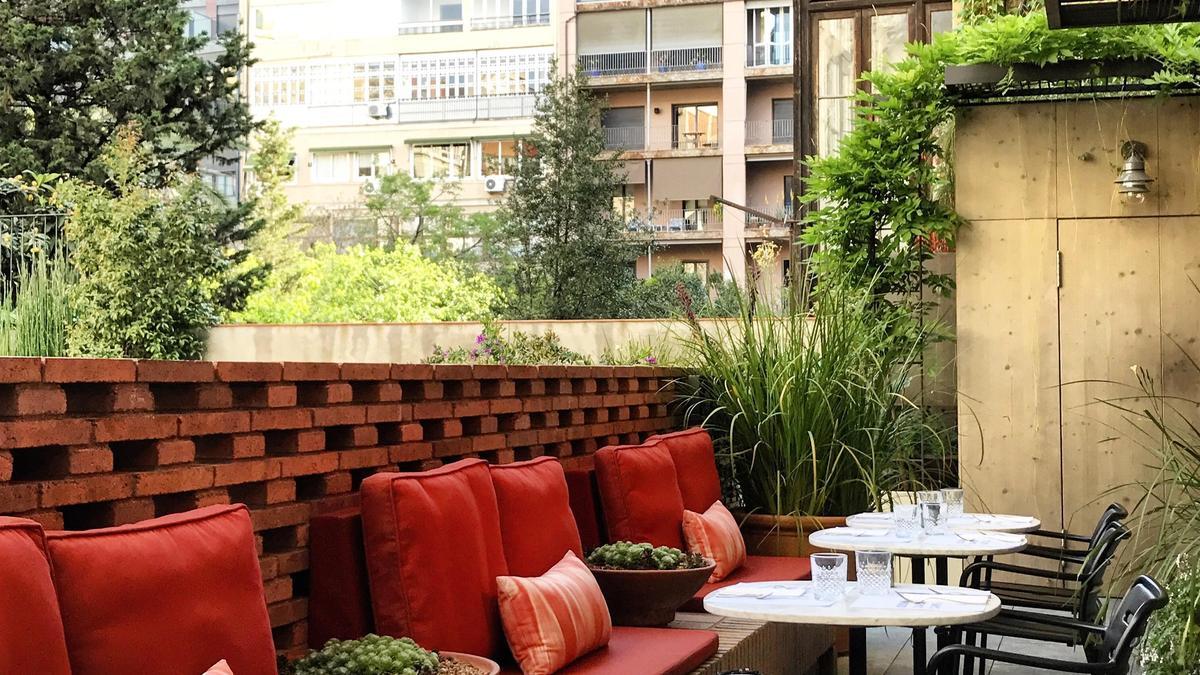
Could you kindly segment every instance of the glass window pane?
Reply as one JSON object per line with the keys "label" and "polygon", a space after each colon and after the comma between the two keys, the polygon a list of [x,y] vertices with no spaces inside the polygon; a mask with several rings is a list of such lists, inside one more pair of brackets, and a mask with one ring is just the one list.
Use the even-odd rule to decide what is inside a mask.
{"label": "glass window pane", "polygon": [[851,94],[855,84],[854,58],[855,48],[854,19],[848,18],[827,19],[818,21],[817,93],[818,97],[847,96]]}
{"label": "glass window pane", "polygon": [[908,37],[908,17],[905,13],[875,15],[871,17],[871,60],[870,67],[875,70],[885,69],[891,64],[903,59],[906,55],[905,47]]}
{"label": "glass window pane", "polygon": [[929,27],[931,35],[935,35],[953,30],[953,9],[943,9],[930,12],[930,18]]}
{"label": "glass window pane", "polygon": [[853,103],[851,98],[822,99],[818,103],[818,155],[823,156],[831,154],[837,150],[841,140],[853,128]]}

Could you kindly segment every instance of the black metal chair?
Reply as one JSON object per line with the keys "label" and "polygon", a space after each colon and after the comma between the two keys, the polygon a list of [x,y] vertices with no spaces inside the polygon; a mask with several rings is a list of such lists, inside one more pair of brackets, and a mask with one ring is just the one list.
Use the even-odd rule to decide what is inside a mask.
{"label": "black metal chair", "polygon": [[[1059,545],[1032,544],[1022,551],[1021,555],[1058,560],[1065,564],[1081,565],[1088,552],[1094,548],[1101,534],[1113,525],[1122,521],[1128,516],[1128,511],[1120,504],[1114,502],[1108,506],[1101,516],[1090,536],[1075,534],[1063,531],[1038,530],[1028,534],[1029,537],[1059,540]],[[1086,544],[1086,548],[1080,548],[1071,544]]]}
{"label": "black metal chair", "polygon": [[1042,624],[1074,634],[1085,634],[1098,640],[1098,644],[1086,662],[1073,661],[998,650],[964,644],[955,644],[944,648],[935,653],[929,663],[929,672],[956,672],[963,659],[999,662],[1063,672],[1123,675],[1129,672],[1131,656],[1136,645],[1144,633],[1150,615],[1167,604],[1168,597],[1164,589],[1149,576],[1140,576],[1135,580],[1105,626],[1056,615],[1036,615]]}

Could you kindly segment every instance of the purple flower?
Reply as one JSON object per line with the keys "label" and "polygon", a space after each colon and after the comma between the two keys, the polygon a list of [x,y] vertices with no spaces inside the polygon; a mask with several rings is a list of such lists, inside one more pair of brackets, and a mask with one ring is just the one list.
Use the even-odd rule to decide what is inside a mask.
{"label": "purple flower", "polygon": [[489,347],[488,347],[483,350],[485,354],[491,355],[494,351]]}
{"label": "purple flower", "polygon": [[645,358],[645,362],[650,365],[654,365],[657,364],[657,359],[653,356],[648,356]]}
{"label": "purple flower", "polygon": [[486,338],[486,334],[484,333],[480,333],[476,338],[475,342],[477,343],[475,344],[482,344],[484,343]]}
{"label": "purple flower", "polygon": [[469,353],[471,359],[474,360],[478,358],[478,350],[474,349],[472,349]]}

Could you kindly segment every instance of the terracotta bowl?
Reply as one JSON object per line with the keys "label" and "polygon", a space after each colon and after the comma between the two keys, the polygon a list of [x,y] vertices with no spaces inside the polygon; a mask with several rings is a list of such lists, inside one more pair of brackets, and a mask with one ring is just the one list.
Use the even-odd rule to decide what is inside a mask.
{"label": "terracotta bowl", "polygon": [[446,651],[438,651],[439,657],[451,658],[462,663],[475,667],[485,675],[498,675],[500,672],[500,667],[498,663],[487,658],[479,656],[468,654]]}
{"label": "terracotta bowl", "polygon": [[702,568],[677,570],[619,570],[591,568],[606,600],[614,625],[631,626],[661,626],[670,623],[674,618],[676,611],[692,597],[705,584],[715,567],[715,563]]}

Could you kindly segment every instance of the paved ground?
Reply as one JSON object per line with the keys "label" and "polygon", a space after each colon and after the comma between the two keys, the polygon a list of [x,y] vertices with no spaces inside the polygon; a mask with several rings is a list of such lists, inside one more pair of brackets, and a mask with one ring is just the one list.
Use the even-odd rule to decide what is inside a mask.
{"label": "paved ground", "polygon": [[[912,675],[911,631],[897,628],[882,629],[868,629],[868,674],[873,675]],[[1084,661],[1082,654],[1062,645],[1051,645],[1039,642],[1005,637],[997,648],[1002,650]],[[1006,664],[989,664],[988,675],[1022,675],[1028,673],[1039,673],[1056,672]],[[931,655],[936,650],[931,630],[927,634],[928,644],[927,653]],[[844,656],[839,663],[839,673],[848,673],[848,660]]]}

